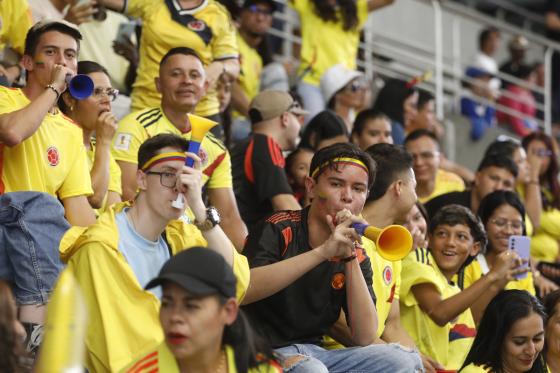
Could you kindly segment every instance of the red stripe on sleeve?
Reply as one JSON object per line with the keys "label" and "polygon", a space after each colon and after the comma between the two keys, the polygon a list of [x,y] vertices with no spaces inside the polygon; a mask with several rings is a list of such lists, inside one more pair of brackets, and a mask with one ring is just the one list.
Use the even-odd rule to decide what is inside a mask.
{"label": "red stripe on sleeve", "polygon": [[245,174],[247,178],[250,183],[254,183],[255,181],[254,176],[254,172],[252,163],[252,159],[254,146],[254,139],[251,139],[246,151],[244,161],[244,168]]}

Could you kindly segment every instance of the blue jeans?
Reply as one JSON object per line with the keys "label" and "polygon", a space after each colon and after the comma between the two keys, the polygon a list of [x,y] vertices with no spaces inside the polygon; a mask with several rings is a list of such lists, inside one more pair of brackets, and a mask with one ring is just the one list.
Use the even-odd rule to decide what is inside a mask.
{"label": "blue jeans", "polygon": [[64,217],[64,208],[57,199],[45,193],[33,192],[13,192],[0,195],[0,278],[14,283],[13,290],[18,305],[32,305],[46,304],[63,265],[59,257],[59,244],[63,234],[71,227]]}
{"label": "blue jeans", "polygon": [[298,355],[307,357],[294,364],[284,371],[292,373],[341,373],[345,372],[360,373],[386,372],[397,373],[403,373],[424,372],[422,362],[419,354],[413,350],[405,348],[397,344],[375,344],[363,347],[356,347],[333,350],[327,350],[312,344],[296,344],[274,350],[285,357],[289,357]]}

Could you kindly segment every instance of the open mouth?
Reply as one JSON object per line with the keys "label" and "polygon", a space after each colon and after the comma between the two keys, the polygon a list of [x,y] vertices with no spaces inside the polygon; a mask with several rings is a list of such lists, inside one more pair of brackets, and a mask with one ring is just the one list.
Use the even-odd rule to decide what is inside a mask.
{"label": "open mouth", "polygon": [[173,345],[177,345],[181,344],[187,340],[187,338],[185,335],[178,333],[168,333],[166,336],[167,341],[171,344]]}

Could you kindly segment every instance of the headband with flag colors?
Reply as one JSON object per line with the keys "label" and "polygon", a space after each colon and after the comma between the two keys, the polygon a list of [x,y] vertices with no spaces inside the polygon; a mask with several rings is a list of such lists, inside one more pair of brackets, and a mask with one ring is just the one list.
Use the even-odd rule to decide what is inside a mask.
{"label": "headband with flag colors", "polygon": [[322,164],[322,165],[318,167],[311,173],[311,177],[314,178],[321,172],[322,172],[324,168],[332,164],[337,163],[352,164],[362,168],[367,174],[369,172],[368,168],[365,164],[365,163],[358,159],[349,157],[338,157],[340,158],[335,158]]}
{"label": "headband with flag colors", "polygon": [[142,168],[142,171],[145,171],[154,166],[161,163],[169,161],[180,161],[184,163],[186,159],[185,153],[181,152],[167,152],[165,153],[161,153],[154,156],[147,161]]}

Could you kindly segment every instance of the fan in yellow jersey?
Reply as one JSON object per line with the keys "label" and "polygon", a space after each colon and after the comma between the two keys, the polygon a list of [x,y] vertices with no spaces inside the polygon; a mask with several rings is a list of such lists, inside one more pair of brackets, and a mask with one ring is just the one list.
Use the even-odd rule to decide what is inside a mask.
{"label": "fan in yellow jersey", "polygon": [[[3,51],[7,46],[21,56],[24,52],[24,45],[26,32],[32,26],[32,18],[27,0],[4,0],[0,2],[0,50]],[[12,61],[7,67],[0,64],[0,74],[6,78],[8,84],[10,84],[21,74],[21,68],[18,64],[18,61]]]}
{"label": "fan in yellow jersey", "polygon": [[508,372],[539,373],[552,372],[547,366],[543,349],[545,342],[545,326],[547,315],[541,303],[533,296],[523,290],[506,290],[497,295],[488,305],[481,322],[478,333],[470,351],[459,373],[485,373]]}
{"label": "fan in yellow jersey", "polygon": [[76,100],[68,93],[64,93],[59,101],[60,109],[77,123],[83,129],[83,141],[87,151],[94,194],[87,198],[91,206],[96,209],[96,215],[104,211],[107,206],[117,202],[121,202],[121,176],[120,169],[111,155],[111,143],[117,127],[117,120],[111,112],[111,101],[117,97],[118,91],[112,88],[108,73],[104,67],[92,61],[79,61],[78,66],[78,73],[87,75],[92,79],[94,86],[93,95],[83,100]]}
{"label": "fan in yellow jersey", "polygon": [[309,119],[326,107],[319,86],[322,74],[333,65],[342,64],[348,69],[355,70],[360,32],[363,28],[367,19],[368,13],[392,3],[395,0],[290,0],[291,6],[298,12],[301,24],[302,45],[301,52],[301,62],[298,74],[301,80],[297,90],[303,99],[305,108],[310,112]]}
{"label": "fan in yellow jersey", "polygon": [[459,270],[475,256],[486,241],[484,230],[480,222],[467,208],[457,205],[451,205],[443,208],[435,215],[429,226],[429,249],[418,248],[403,260],[401,276],[401,321],[404,327],[410,334],[421,352],[436,360],[447,369],[456,370],[461,366],[469,350],[476,332],[474,321],[469,307],[478,302],[487,304],[494,294],[489,295],[488,288],[493,287],[501,289],[515,274],[524,271],[515,269],[521,262],[515,254],[509,251],[500,255],[492,271],[462,292],[451,280]]}
{"label": "fan in yellow jersey", "polygon": [[194,50],[199,54],[206,69],[209,86],[208,92],[196,109],[196,114],[206,117],[216,116],[220,111],[215,86],[220,74],[226,73],[236,78],[239,72],[238,53],[234,28],[227,10],[215,0],[103,0],[106,6],[115,10],[124,12],[128,15],[142,20],[142,36],[140,42],[140,57],[138,70],[132,93],[132,109],[138,110],[159,105],[160,97],[153,80],[158,74],[158,66],[163,56],[172,48],[186,46]]}
{"label": "fan in yellow jersey", "polygon": [[[481,277],[489,272],[493,266],[497,256],[501,253],[508,250],[508,245],[509,237],[513,235],[523,235],[524,231],[524,222],[525,210],[523,205],[518,196],[514,192],[508,191],[495,191],[483,198],[480,205],[478,213],[486,230],[488,238],[488,244],[485,253],[478,254],[476,258],[470,265],[465,268],[463,288],[466,288]],[[505,289],[516,289],[528,291],[530,294],[535,295],[535,288],[531,271],[523,277],[510,282],[506,285]],[[549,291],[554,290],[558,287],[554,284],[550,283],[551,287]]]}
{"label": "fan in yellow jersey", "polygon": [[[163,340],[163,335],[157,319],[160,293],[159,289],[148,292],[142,289],[160,270],[165,261],[178,252],[194,246],[208,246],[224,257],[225,261],[232,266],[237,279],[237,297],[241,300],[247,287],[249,270],[246,258],[238,254],[219,226],[219,215],[214,207],[205,207],[201,194],[201,181],[200,158],[190,152],[186,155],[195,159],[195,168],[185,166],[185,154],[189,144],[184,138],[171,134],[160,134],[143,142],[138,155],[139,162],[138,181],[140,192],[133,203],[115,204],[100,216],[96,224],[87,229],[73,228],[66,233],[61,242],[61,257],[68,262],[67,270],[72,272],[84,293],[90,321],[86,339],[86,367],[93,372],[113,372],[123,368],[137,354],[156,348]],[[187,224],[179,218],[184,214],[184,209],[175,208],[172,204],[179,194],[183,195],[195,217],[194,224]]]}
{"label": "fan in yellow jersey", "polygon": [[272,361],[272,351],[256,344],[252,331],[241,311],[235,298],[236,282],[232,269],[221,256],[210,250],[194,247],[173,257],[163,266],[158,276],[149,282],[146,288],[161,286],[163,291],[162,304],[159,315],[166,341],[152,351],[145,353],[122,371],[128,373],[155,372],[178,373],[182,371],[209,371],[223,373],[249,372],[282,373],[281,366]]}
{"label": "fan in yellow jersey", "polygon": [[418,183],[417,187],[418,199],[420,202],[425,203],[431,199],[440,195],[452,192],[459,192],[465,190],[465,185],[463,181],[457,174],[441,169],[440,166],[442,159],[440,148],[437,138],[434,133],[424,129],[419,129],[408,134],[404,142],[404,146],[414,156],[414,170]]}
{"label": "fan in yellow jersey", "polygon": [[[160,133],[173,133],[190,140],[192,111],[206,90],[205,72],[198,56],[192,49],[182,47],[172,49],[162,58],[159,76],[155,79],[159,90],[162,94],[161,106],[147,109],[132,113],[121,120],[113,145],[113,155],[122,170],[123,199],[130,200],[134,198],[137,188],[136,175],[138,167],[137,152],[141,144],[147,139]],[[203,176],[203,183],[209,199],[221,213],[223,218],[222,226],[237,248],[242,249],[247,232],[239,214],[232,187],[231,164],[230,157],[222,142],[209,132],[202,141],[199,155],[202,160]]]}

